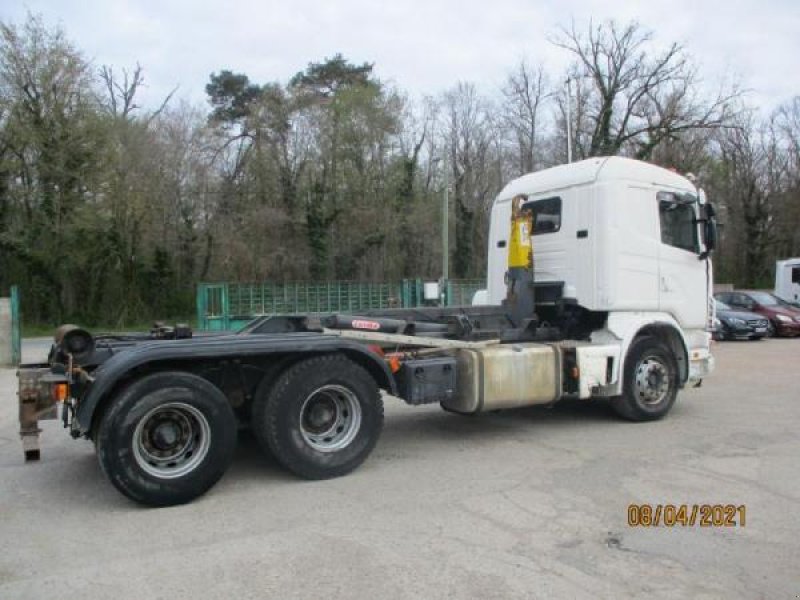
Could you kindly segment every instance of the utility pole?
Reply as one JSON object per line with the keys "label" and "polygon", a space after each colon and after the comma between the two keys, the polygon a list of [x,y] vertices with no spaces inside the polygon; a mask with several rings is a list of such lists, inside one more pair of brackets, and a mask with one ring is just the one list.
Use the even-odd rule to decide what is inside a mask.
{"label": "utility pole", "polygon": [[440,291],[441,305],[444,306],[446,301],[446,297],[447,281],[449,277],[449,172],[446,154],[443,161],[444,173],[444,185],[442,205],[442,282]]}
{"label": "utility pole", "polygon": [[566,81],[566,122],[567,144],[567,159],[568,163],[572,163],[572,145],[571,122],[571,78],[568,77]]}

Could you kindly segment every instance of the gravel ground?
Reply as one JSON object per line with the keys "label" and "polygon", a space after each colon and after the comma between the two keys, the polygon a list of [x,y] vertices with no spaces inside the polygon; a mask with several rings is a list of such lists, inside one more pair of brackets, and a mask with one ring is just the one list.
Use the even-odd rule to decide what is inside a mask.
{"label": "gravel ground", "polygon": [[[605,403],[562,403],[551,409],[530,408],[465,419],[432,407],[412,408],[388,398],[385,432],[370,459],[352,475],[332,481],[303,482],[283,472],[244,435],[233,467],[213,490],[189,505],[162,509],[144,509],[123,498],[102,476],[90,442],[72,440],[54,421],[43,423],[42,462],[24,465],[18,438],[14,371],[0,371],[0,598],[268,598],[440,598],[625,598],[797,598],[800,593],[800,456],[798,375],[799,339],[716,344],[717,370],[700,389],[684,390],[670,416],[658,423],[634,424],[619,421]],[[627,506],[632,503],[714,503],[746,505],[747,526],[727,528],[634,528],[627,525]],[[26,359],[36,358],[47,343],[26,343]]]}

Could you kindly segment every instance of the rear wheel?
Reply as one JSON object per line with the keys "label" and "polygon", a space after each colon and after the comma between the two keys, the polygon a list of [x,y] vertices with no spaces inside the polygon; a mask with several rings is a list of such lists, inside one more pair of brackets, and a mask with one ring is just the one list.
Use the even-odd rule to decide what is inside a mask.
{"label": "rear wheel", "polygon": [[620,416],[633,421],[643,421],[659,419],[668,413],[675,401],[678,389],[678,372],[677,363],[672,352],[656,338],[647,335],[633,340],[625,362],[622,396],[612,399],[612,406]]}
{"label": "rear wheel", "polygon": [[280,375],[274,385],[264,389],[254,400],[251,425],[253,432],[263,449],[271,454],[284,467],[302,477],[309,479],[322,479],[336,477],[350,472],[362,463],[373,449],[381,433],[383,422],[383,405],[376,382],[364,368],[341,355],[326,355],[306,359],[290,367]]}
{"label": "rear wheel", "polygon": [[130,498],[145,505],[162,506],[185,503],[204,493],[218,481],[231,462],[236,446],[237,424],[229,403],[220,390],[207,381],[195,375],[179,372],[162,372],[143,377],[125,388],[113,402],[101,419],[95,437],[95,442],[100,466],[116,488]]}

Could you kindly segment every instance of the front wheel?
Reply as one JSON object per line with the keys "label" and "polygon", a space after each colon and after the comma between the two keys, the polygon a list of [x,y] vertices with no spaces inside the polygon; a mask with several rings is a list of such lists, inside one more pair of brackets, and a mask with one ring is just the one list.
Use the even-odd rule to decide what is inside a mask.
{"label": "front wheel", "polygon": [[678,389],[678,373],[677,362],[672,352],[656,338],[647,335],[633,340],[625,362],[622,396],[612,399],[612,406],[619,415],[629,420],[636,421],[656,420],[666,415],[674,404]]}
{"label": "front wheel", "polygon": [[135,501],[152,506],[164,506],[185,503],[204,493],[218,481],[232,461],[236,445],[237,433],[236,419],[229,403],[220,390],[201,377],[184,372],[162,372],[145,376],[126,387],[113,402],[101,419],[95,435],[95,443],[101,468],[118,490]]}
{"label": "front wheel", "polygon": [[325,479],[343,475],[353,470],[365,460],[376,444],[382,430],[383,420],[383,403],[375,380],[365,369],[342,355],[324,355],[303,360],[286,369],[273,385],[260,391],[254,401],[251,426],[259,444],[283,466],[298,475],[308,479]]}

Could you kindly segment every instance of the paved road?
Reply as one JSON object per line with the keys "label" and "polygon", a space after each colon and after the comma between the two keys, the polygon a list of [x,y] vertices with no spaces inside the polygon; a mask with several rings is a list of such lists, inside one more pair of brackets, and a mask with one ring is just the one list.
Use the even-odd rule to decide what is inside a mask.
{"label": "paved road", "polygon": [[[666,421],[636,425],[617,420],[605,404],[566,403],[551,409],[524,409],[474,418],[457,417],[432,407],[414,409],[390,400],[384,436],[368,462],[349,477],[325,482],[300,482],[260,455],[251,439],[243,438],[234,467],[210,493],[187,506],[146,510],[126,500],[102,477],[89,442],[70,440],[54,421],[44,424],[42,463],[24,465],[17,437],[13,371],[0,369],[0,597],[5,598],[265,598],[554,598],[796,598],[800,591],[800,456],[798,374],[800,339],[718,344],[718,372],[700,389],[685,391]],[[746,504],[748,524],[743,528],[630,528],[625,519],[629,503],[708,503]]]}

